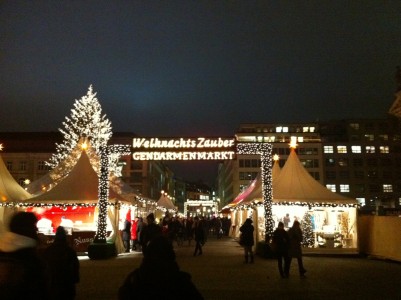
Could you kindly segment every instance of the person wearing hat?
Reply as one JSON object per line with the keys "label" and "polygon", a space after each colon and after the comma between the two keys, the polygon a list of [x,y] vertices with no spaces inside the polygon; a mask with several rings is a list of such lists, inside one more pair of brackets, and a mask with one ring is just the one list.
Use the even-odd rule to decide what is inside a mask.
{"label": "person wearing hat", "polygon": [[153,239],[161,235],[162,235],[162,230],[160,226],[155,223],[155,218],[153,213],[150,213],[146,218],[146,225],[144,225],[141,234],[141,240],[142,252],[144,253],[149,242]]}
{"label": "person wearing hat", "polygon": [[46,287],[46,279],[44,262],[40,258],[37,252],[38,240],[37,229],[36,224],[38,220],[34,214],[30,212],[17,212],[11,218],[9,225],[8,231],[1,235],[0,240],[0,299],[48,299],[48,295]]}
{"label": "person wearing hat", "polygon": [[171,242],[165,237],[160,234],[149,242],[144,252],[144,256],[140,266],[129,274],[118,291],[118,299],[122,300],[129,299],[163,299],[167,298],[182,299],[203,299],[203,297],[197,289],[192,281],[189,273],[181,271],[176,261],[176,256]]}
{"label": "person wearing hat", "polygon": [[254,234],[253,236],[254,230],[254,226],[252,225],[253,221],[249,218],[247,218],[244,223],[240,228],[241,236],[242,234],[241,241],[242,239],[241,245],[242,245],[244,249],[245,263],[248,263],[248,259],[250,258],[250,263],[254,263],[254,257],[253,253],[252,248],[254,244]]}
{"label": "person wearing hat", "polygon": [[79,262],[75,250],[68,244],[66,231],[63,226],[59,226],[56,231],[54,242],[44,250],[44,260],[45,260],[48,273],[48,285],[50,289],[49,292],[51,299],[74,299],[76,294],[76,289],[75,285],[80,281],[79,270]]}

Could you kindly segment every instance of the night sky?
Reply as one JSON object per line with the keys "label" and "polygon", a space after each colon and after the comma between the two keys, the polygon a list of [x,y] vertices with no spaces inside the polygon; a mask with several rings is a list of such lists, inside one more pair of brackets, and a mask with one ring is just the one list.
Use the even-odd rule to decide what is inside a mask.
{"label": "night sky", "polygon": [[133,132],[141,136],[233,136],[241,123],[267,123],[308,121],[364,117],[368,118],[385,117],[394,98],[396,65],[401,65],[401,1],[188,1],[25,1],[0,1],[0,131],[57,131],[65,117],[69,114],[75,100],[86,94],[89,85],[93,84],[104,112],[112,123],[113,131]]}

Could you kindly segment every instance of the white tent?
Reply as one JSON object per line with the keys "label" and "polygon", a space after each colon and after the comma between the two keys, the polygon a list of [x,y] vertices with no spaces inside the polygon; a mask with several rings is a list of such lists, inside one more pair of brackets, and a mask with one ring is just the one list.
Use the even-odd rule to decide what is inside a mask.
{"label": "white tent", "polygon": [[[34,197],[30,198],[28,202],[35,204],[39,203],[44,204],[48,203],[57,204],[64,204],[68,203],[75,204],[79,204],[98,203],[98,193],[99,179],[97,174],[92,167],[88,156],[85,151],[82,151],[80,158],[69,174],[50,190]],[[127,200],[110,189],[109,192],[109,198],[110,202],[123,201]]]}
{"label": "white tent", "polygon": [[0,155],[0,206],[0,222],[7,223],[10,216],[14,211],[15,209],[13,206],[13,204],[21,202],[31,197],[31,195],[18,184],[12,176],[5,165],[3,160]]}
{"label": "white tent", "polygon": [[328,189],[312,177],[299,160],[293,148],[277,179],[273,179],[273,198],[275,203],[281,203],[304,202],[314,204],[330,203],[334,204],[345,205],[351,204],[356,205],[357,203],[356,199],[348,198],[336,193],[334,193]]}
{"label": "white tent", "polygon": [[[339,247],[340,240],[345,245],[346,240],[352,239],[352,241],[345,246],[349,248],[355,248],[357,244],[356,213],[357,201],[332,192],[312,177],[299,160],[293,148],[284,166],[280,172],[272,171],[273,210],[272,213],[274,222],[282,221],[283,216],[289,213],[293,220],[301,220],[307,211],[313,215],[313,224],[315,236],[315,245],[332,248]],[[236,213],[244,219],[254,212],[253,217],[255,222],[259,227],[257,231],[259,240],[264,240],[264,221],[263,206],[259,206],[263,202],[262,187],[262,181],[259,175],[255,185],[246,197],[236,207],[240,210]]]}
{"label": "white tent", "polygon": [[[38,205],[43,206],[57,204],[82,205],[93,204],[98,203],[98,197],[99,179],[97,174],[92,167],[88,156],[84,150],[83,150],[79,159],[68,175],[62,179],[59,183],[50,190],[32,198],[27,201],[27,205],[34,206]],[[118,234],[119,211],[116,205],[114,210],[109,208],[108,215],[111,224],[113,228],[113,232],[112,239],[116,242],[117,253],[123,252],[123,246],[120,234]],[[132,204],[131,201],[126,200],[120,195],[109,189],[109,203],[121,203]]]}
{"label": "white tent", "polygon": [[170,210],[176,211],[176,208],[169,197],[166,194],[162,193],[161,196],[157,202],[156,207],[161,207],[165,209]]}

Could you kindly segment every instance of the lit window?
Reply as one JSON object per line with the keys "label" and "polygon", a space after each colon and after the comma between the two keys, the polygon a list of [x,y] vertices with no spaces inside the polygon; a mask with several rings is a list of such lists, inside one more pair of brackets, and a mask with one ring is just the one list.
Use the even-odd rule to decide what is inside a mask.
{"label": "lit window", "polygon": [[282,130],[284,132],[288,132],[288,127],[283,127]]}
{"label": "lit window", "polygon": [[366,153],[375,153],[375,146],[366,146]]}
{"label": "lit window", "polygon": [[361,206],[365,206],[366,202],[365,198],[356,198],[356,199]]}
{"label": "lit window", "polygon": [[303,127],[303,132],[309,132],[309,127]]}
{"label": "lit window", "polygon": [[347,153],[347,147],[345,146],[337,146],[337,153]]}
{"label": "lit window", "polygon": [[334,184],[326,184],[326,187],[332,192],[336,192],[336,185]]}
{"label": "lit window", "polygon": [[388,193],[389,193],[393,192],[393,188],[391,184],[383,184],[383,192]]}
{"label": "lit window", "polygon": [[380,146],[380,153],[389,153],[389,147],[387,146]]}
{"label": "lit window", "polygon": [[359,130],[359,124],[357,123],[350,123],[350,127],[356,130]]}
{"label": "lit window", "polygon": [[324,146],[324,153],[334,153],[333,146]]}
{"label": "lit window", "polygon": [[298,142],[302,143],[304,140],[305,139],[301,136],[297,138]]}
{"label": "lit window", "polygon": [[401,198],[399,198],[399,205],[401,205]]}
{"label": "lit window", "polygon": [[361,153],[361,146],[351,146],[352,153]]}
{"label": "lit window", "polygon": [[276,127],[276,132],[282,132],[282,127],[280,126],[278,127]]}
{"label": "lit window", "polygon": [[340,192],[344,193],[348,193],[350,191],[349,189],[349,185],[347,184],[340,184]]}
{"label": "lit window", "polygon": [[310,127],[309,130],[311,132],[315,132],[315,127]]}

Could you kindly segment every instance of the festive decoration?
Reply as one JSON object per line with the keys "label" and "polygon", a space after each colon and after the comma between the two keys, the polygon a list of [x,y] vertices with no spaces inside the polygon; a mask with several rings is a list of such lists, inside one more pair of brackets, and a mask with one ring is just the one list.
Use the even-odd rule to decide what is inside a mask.
{"label": "festive decoration", "polygon": [[100,166],[99,189],[99,213],[98,220],[97,233],[95,238],[95,242],[100,243],[105,243],[106,241],[107,233],[106,229],[107,223],[107,210],[109,191],[109,158],[110,154],[126,155],[130,154],[130,145],[113,145],[109,146],[102,146],[99,148],[100,152]]}
{"label": "festive decoration", "polygon": [[[87,95],[75,101],[70,117],[65,117],[66,121],[62,123],[66,129],[59,129],[64,138],[61,144],[56,143],[56,153],[45,163],[53,169],[53,175],[59,178],[65,176],[79,158],[74,154],[74,150],[82,137],[86,137],[90,142],[96,153],[100,156],[100,147],[105,146],[112,135],[111,123],[106,117],[106,115],[102,115],[102,108],[91,85],[88,90]],[[113,157],[109,159],[109,170],[117,176],[121,176],[121,169],[118,165],[119,156],[113,153]],[[55,169],[58,165],[60,167]],[[59,172],[62,174],[57,174]]]}
{"label": "festive decoration", "polygon": [[273,197],[272,182],[272,144],[268,143],[237,143],[237,153],[240,154],[261,155],[261,167],[262,189],[263,200],[265,219],[265,225],[266,241],[269,241],[274,231],[274,221],[272,215],[272,201]]}
{"label": "festive decoration", "polygon": [[307,247],[313,247],[314,245],[314,234],[313,229],[312,216],[309,212],[305,212],[301,224],[300,224],[303,235],[302,246]]}

